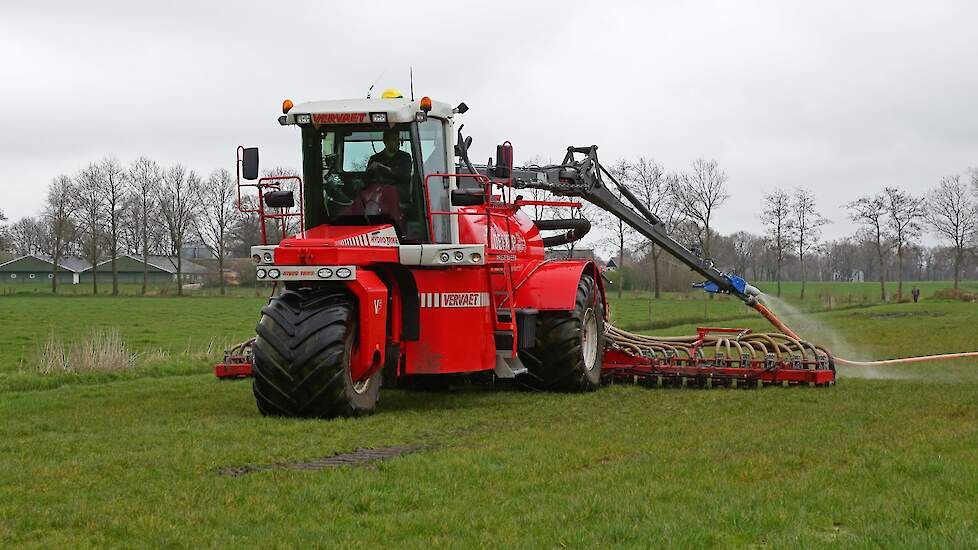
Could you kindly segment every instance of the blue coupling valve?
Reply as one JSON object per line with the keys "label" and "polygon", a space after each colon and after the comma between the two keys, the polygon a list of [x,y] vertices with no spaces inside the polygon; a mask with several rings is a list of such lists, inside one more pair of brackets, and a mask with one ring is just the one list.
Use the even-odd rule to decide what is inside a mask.
{"label": "blue coupling valve", "polygon": [[[745,279],[733,274],[725,274],[724,277],[729,281],[732,288],[739,293],[750,296],[756,296],[761,293],[757,288],[747,283]],[[721,293],[725,294],[730,292],[725,288],[721,289],[719,285],[713,281],[704,281],[700,283],[694,283],[692,287],[701,288],[705,291],[711,293]]]}

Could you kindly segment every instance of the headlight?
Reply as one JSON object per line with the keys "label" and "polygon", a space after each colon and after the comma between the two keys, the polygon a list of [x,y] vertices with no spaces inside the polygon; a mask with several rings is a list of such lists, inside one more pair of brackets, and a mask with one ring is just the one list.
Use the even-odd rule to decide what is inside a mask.
{"label": "headlight", "polygon": [[464,255],[462,251],[457,251],[454,253],[454,257],[455,261],[461,261],[464,259]]}
{"label": "headlight", "polygon": [[450,260],[450,256],[447,252],[443,252],[440,254],[440,258],[441,262],[446,263]]}
{"label": "headlight", "polygon": [[256,274],[257,278],[262,279],[266,277],[266,271],[263,269],[257,269]]}
{"label": "headlight", "polygon": [[320,278],[328,278],[332,277],[333,273],[331,269],[327,268],[321,268],[323,269],[319,269],[317,273]]}
{"label": "headlight", "polygon": [[336,273],[337,277],[342,278],[348,278],[350,277],[352,273],[350,269],[343,267],[345,268],[340,268],[336,270]]}
{"label": "headlight", "polygon": [[281,272],[277,269],[270,269],[268,272],[268,276],[273,279],[275,279],[279,277]]}
{"label": "headlight", "polygon": [[273,259],[271,252],[265,252],[263,256],[264,261],[268,263],[271,263]]}

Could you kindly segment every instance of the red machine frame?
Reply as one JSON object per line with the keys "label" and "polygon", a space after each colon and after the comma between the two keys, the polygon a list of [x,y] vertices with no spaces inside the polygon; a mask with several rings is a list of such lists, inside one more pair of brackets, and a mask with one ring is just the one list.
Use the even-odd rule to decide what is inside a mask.
{"label": "red machine frame", "polygon": [[[517,309],[572,310],[575,290],[582,274],[591,269],[600,299],[605,300],[600,268],[591,261],[545,259],[538,229],[520,211],[520,206],[547,206],[580,208],[581,202],[513,200],[512,145],[507,141],[502,146],[509,163],[509,178],[497,180],[480,173],[435,173],[426,175],[423,186],[429,235],[434,235],[434,216],[457,216],[461,243],[484,241],[485,263],[461,268],[485,271],[485,287],[473,287],[470,293],[488,294],[487,315],[471,314],[465,322],[484,323],[482,327],[469,327],[476,334],[511,333],[509,350],[488,349],[485,344],[473,348],[450,332],[435,331],[421,344],[403,341],[399,319],[404,309],[402,289],[391,271],[398,260],[397,249],[340,244],[351,237],[381,231],[390,226],[322,227],[302,231],[298,237],[288,237],[286,220],[298,217],[299,227],[304,229],[303,186],[299,176],[262,177],[255,183],[241,183],[242,147],[238,146],[236,162],[238,210],[259,215],[263,245],[268,243],[267,219],[281,220],[282,240],[275,252],[276,265],[357,265],[357,279],[345,283],[359,303],[360,342],[351,359],[350,372],[353,382],[365,379],[384,366],[389,349],[398,349],[397,375],[491,371],[498,352],[517,359],[520,348]],[[602,377],[607,381],[644,381],[651,384],[685,386],[690,381],[746,386],[765,383],[826,385],[834,382],[834,372],[816,359],[767,357],[758,359],[704,357],[699,351],[709,333],[746,334],[744,329],[700,328],[690,357],[645,357],[608,345],[602,352]],[[428,182],[432,178],[476,178],[484,192],[483,205],[455,211],[432,211]],[[420,298],[432,288],[453,289],[464,273],[447,266],[441,269],[412,268]],[[250,376],[253,359],[247,341],[233,349],[215,369],[215,375],[223,380]],[[299,210],[267,212],[263,197],[268,190],[279,190],[290,181],[299,189]],[[430,358],[406,362],[405,352],[438,353],[454,360],[429,364]],[[242,200],[242,187],[255,187],[258,193],[258,207],[247,207]],[[499,196],[493,194],[493,184],[501,187]]]}

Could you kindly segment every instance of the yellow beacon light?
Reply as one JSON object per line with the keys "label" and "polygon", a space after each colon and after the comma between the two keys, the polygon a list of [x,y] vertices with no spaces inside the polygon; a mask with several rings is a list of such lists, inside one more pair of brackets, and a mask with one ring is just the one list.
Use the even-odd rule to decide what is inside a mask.
{"label": "yellow beacon light", "polygon": [[399,90],[391,88],[386,90],[382,93],[382,98],[403,98],[403,94]]}

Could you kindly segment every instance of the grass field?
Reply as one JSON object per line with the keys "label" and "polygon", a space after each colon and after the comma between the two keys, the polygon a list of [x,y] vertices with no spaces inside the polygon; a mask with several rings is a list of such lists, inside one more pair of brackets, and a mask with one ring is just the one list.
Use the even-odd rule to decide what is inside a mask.
{"label": "grass field", "polygon": [[[206,373],[211,360],[200,352],[250,335],[263,298],[53,297],[27,295],[0,298],[0,526],[0,547],[113,546],[228,547],[390,546],[751,547],[820,546],[975,547],[978,541],[978,365],[959,364],[841,372],[836,387],[751,390],[662,390],[617,386],[586,395],[540,394],[512,388],[471,388],[452,395],[383,390],[379,413],[364,419],[324,421],[266,419],[257,415],[247,382],[219,382]],[[978,349],[978,304],[927,300],[934,288],[923,286],[925,300],[919,304],[833,303],[788,301],[811,314],[787,318],[808,336],[864,358]],[[70,340],[98,328],[117,328],[135,352],[166,349],[174,360],[121,373],[37,375],[22,366],[52,330]],[[674,294],[654,304],[651,322],[646,299],[634,294],[612,304],[617,322],[664,334],[691,332],[702,316],[704,299]],[[369,466],[307,471],[273,470],[232,477],[214,471],[223,467],[304,461],[357,449],[394,445],[422,446],[422,451]],[[719,298],[705,304],[713,324],[768,328],[738,302]],[[811,287],[810,295],[859,293],[862,285]]]}

